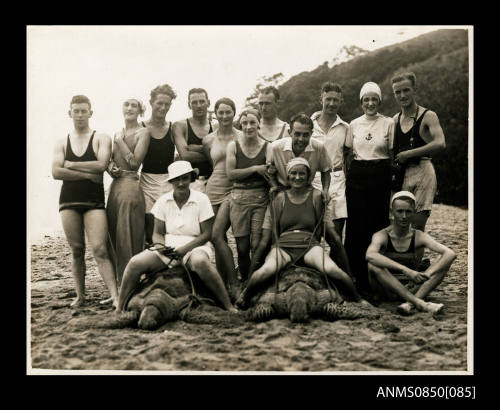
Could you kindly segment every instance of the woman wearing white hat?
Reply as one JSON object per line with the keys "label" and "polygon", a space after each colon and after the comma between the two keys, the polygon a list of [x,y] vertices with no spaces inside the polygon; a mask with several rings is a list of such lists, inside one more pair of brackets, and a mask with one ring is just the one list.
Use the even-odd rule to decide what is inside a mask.
{"label": "woman wearing white hat", "polygon": [[161,251],[161,247],[147,249],[133,257],[128,264],[125,270],[120,291],[118,310],[123,310],[128,300],[139,281],[141,275],[146,272],[153,272],[168,266],[174,266],[181,262],[189,269],[197,273],[201,279],[214,294],[225,309],[235,312],[236,310],[231,303],[222,279],[210,261],[212,254],[212,246],[209,242],[214,218],[214,214],[208,197],[203,193],[189,188],[191,183],[197,178],[198,170],[192,168],[190,163],[186,161],[176,161],[168,166],[168,181],[173,185],[173,190],[161,196],[150,211],[154,216],[154,222],[153,242],[161,244],[175,249],[175,256],[164,255]]}
{"label": "woman wearing white hat", "polygon": [[367,267],[365,259],[365,252],[370,243],[372,235],[389,224],[389,209],[391,176],[390,165],[390,157],[393,144],[394,121],[378,112],[382,101],[382,94],[379,86],[373,82],[366,82],[360,90],[360,103],[365,114],[351,121],[345,145],[349,151],[348,160],[353,157],[347,172],[346,183],[346,195],[348,218],[346,228],[345,246],[352,272],[356,276],[358,289],[368,290]]}
{"label": "woman wearing white hat", "polygon": [[[324,273],[334,280],[343,284],[355,301],[368,303],[361,299],[349,275],[339,268],[335,262],[324,253],[320,244],[323,226],[323,204],[321,191],[313,188],[309,182],[311,169],[308,161],[300,156],[289,161],[286,168],[288,180],[291,186],[289,190],[280,192],[272,201],[271,205],[268,209],[263,225],[262,239],[255,253],[254,258],[259,259],[266,248],[271,238],[271,230],[276,229],[277,243],[273,243],[272,248],[261,267],[251,274],[246,287],[240,295],[236,303],[237,307],[245,307],[253,291],[258,284],[270,278],[285,265],[298,263],[310,266]],[[328,229],[334,230],[333,225],[330,220]]]}

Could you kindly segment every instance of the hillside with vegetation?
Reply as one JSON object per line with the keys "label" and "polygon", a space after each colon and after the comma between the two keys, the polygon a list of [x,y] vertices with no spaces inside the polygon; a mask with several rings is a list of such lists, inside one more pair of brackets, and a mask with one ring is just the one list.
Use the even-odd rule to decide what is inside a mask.
{"label": "hillside with vegetation", "polygon": [[320,96],[321,85],[326,81],[333,81],[340,84],[344,92],[344,104],[338,114],[348,122],[363,114],[359,101],[359,91],[364,82],[373,81],[380,85],[383,95],[383,100],[380,112],[388,116],[394,115],[399,109],[392,95],[391,79],[394,74],[404,71],[413,71],[417,77],[417,103],[436,112],[439,118],[446,138],[447,148],[433,158],[438,181],[438,192],[434,202],[467,207],[468,187],[468,128],[469,68],[468,33],[463,29],[444,29],[425,34],[410,40],[356,56],[348,61],[331,67],[327,62],[309,72],[304,72],[292,77],[278,87],[282,100],[279,117],[287,121],[296,113],[302,111],[309,115],[321,109]]}

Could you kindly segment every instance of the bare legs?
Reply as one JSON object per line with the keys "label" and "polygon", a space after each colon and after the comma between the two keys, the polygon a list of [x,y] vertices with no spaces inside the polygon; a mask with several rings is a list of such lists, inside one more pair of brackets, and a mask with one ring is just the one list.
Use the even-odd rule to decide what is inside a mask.
{"label": "bare legs", "polygon": [[145,228],[144,226],[145,232],[145,238],[146,244],[152,244],[153,241],[152,238],[153,233],[154,229],[154,216],[150,213],[146,213],[145,216]]}
{"label": "bare legs", "polygon": [[308,265],[322,272],[335,281],[338,281],[344,285],[350,292],[356,301],[361,301],[361,298],[352,280],[349,275],[339,268],[331,258],[325,255],[323,249],[319,246],[313,246],[304,256],[304,262]]}
{"label": "bare legs", "polygon": [[231,287],[236,285],[236,275],[233,256],[232,252],[228,245],[226,233],[230,226],[229,209],[229,201],[227,200],[218,205],[213,206],[216,217],[213,225],[211,241],[214,244],[217,269],[229,291]]}
{"label": "bare legs", "polygon": [[[385,268],[381,268],[369,263],[368,268],[369,275],[372,282],[376,282],[376,285],[380,285],[386,292],[394,293],[405,301],[414,305],[420,310],[435,313],[440,312],[444,305],[424,301],[423,298],[441,282],[449,268],[444,269],[431,276],[432,277],[421,286],[415,295],[413,294]],[[402,309],[404,309],[407,305],[403,304]]]}
{"label": "bare legs", "polygon": [[85,302],[85,275],[86,269],[84,257],[85,255],[85,241],[83,219],[77,211],[67,209],[60,212],[62,223],[66,238],[71,249],[72,255],[72,274],[75,284],[76,298],[71,304],[71,306],[82,306]]}
{"label": "bare legs", "polygon": [[[426,211],[416,212],[413,217],[412,221],[412,225],[414,229],[417,229],[422,231],[423,232],[425,231],[425,227],[428,219],[430,215],[430,211],[428,210]],[[420,248],[416,250],[416,260],[417,260],[419,264],[424,254],[424,248]]]}
{"label": "bare legs", "polygon": [[139,282],[141,275],[146,272],[153,272],[166,266],[160,258],[152,251],[145,250],[140,253],[135,255],[131,258],[124,271],[121,285],[117,310],[120,311],[124,310],[127,302]]}
{"label": "bare legs", "polygon": [[85,248],[85,242],[84,229],[85,229],[99,272],[111,294],[114,306],[116,307],[118,302],[118,294],[113,266],[109,257],[107,246],[107,237],[108,235],[107,222],[105,210],[101,209],[90,210],[81,215],[78,211],[67,209],[60,212],[63,226],[68,242],[72,250],[73,259],[72,264],[72,274],[75,281],[75,285],[77,297],[71,306],[81,306],[85,301],[85,264],[84,260]]}
{"label": "bare legs", "polygon": [[341,218],[337,219],[334,219],[333,222],[335,230],[341,239],[342,239],[342,236],[346,218]]}
{"label": "bare legs", "polygon": [[238,257],[238,263],[242,279],[245,280],[248,278],[250,265],[250,236],[246,236],[242,237],[235,237],[236,242]]}
{"label": "bare legs", "polygon": [[[118,308],[119,311],[124,310],[131,295],[138,285],[141,275],[146,272],[153,272],[163,268],[167,265],[153,252],[145,249],[144,251],[132,257],[125,269],[121,287]],[[235,313],[236,309],[232,305],[221,278],[210,262],[208,256],[205,252],[194,250],[190,256],[187,263],[187,267],[197,273],[200,278],[214,294],[226,309]]]}
{"label": "bare legs", "polygon": [[192,252],[186,265],[191,270],[197,273],[200,278],[214,294],[222,304],[226,310],[233,312],[238,312],[231,303],[226,289],[220,276],[214,267],[210,262],[208,256],[205,252],[196,250]]}
{"label": "bare legs", "polygon": [[253,272],[249,279],[246,287],[239,296],[235,304],[239,307],[245,307],[248,301],[248,298],[252,291],[259,283],[263,282],[273,276],[278,271],[291,261],[291,257],[284,251],[273,247],[266,258],[264,263],[260,268]]}

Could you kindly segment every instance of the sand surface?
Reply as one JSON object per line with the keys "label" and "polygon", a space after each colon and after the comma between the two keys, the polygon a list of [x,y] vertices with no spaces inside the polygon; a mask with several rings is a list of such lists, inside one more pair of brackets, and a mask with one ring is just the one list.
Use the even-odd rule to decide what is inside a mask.
{"label": "sand surface", "polygon": [[[406,318],[396,312],[397,302],[379,304],[380,317],[376,319],[339,320],[334,322],[314,320],[306,324],[295,324],[287,319],[277,319],[262,323],[245,322],[242,317],[219,312],[220,322],[199,324],[181,321],[171,322],[152,332],[133,328],[117,329],[102,329],[88,324],[109,318],[113,313],[109,306],[102,306],[97,302],[109,296],[89,249],[86,254],[87,273],[86,280],[87,305],[78,309],[69,308],[69,304],[75,297],[71,268],[71,254],[63,236],[45,237],[43,241],[31,245],[31,308],[28,312],[28,348],[31,352],[32,369],[76,370],[221,371],[288,371],[299,372],[376,371],[467,371],[467,336],[468,280],[472,279],[472,272],[468,273],[468,211],[447,205],[435,205],[428,223],[428,233],[455,251],[458,256],[444,282],[429,296],[428,301],[444,303],[444,311],[435,317],[428,313],[417,312]],[[431,260],[437,256],[430,254]]]}

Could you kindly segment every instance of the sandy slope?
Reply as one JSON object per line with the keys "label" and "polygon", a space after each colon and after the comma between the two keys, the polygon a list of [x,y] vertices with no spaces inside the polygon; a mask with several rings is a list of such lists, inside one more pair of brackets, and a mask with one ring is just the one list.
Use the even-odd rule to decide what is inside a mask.
{"label": "sandy slope", "polygon": [[445,311],[436,318],[426,313],[417,313],[409,317],[398,316],[395,309],[397,303],[385,303],[379,306],[381,315],[378,320],[369,319],[329,322],[317,320],[307,324],[294,324],[287,320],[275,320],[258,324],[243,321],[241,317],[228,316],[225,312],[220,313],[222,320],[217,324],[196,324],[180,321],[169,323],[157,331],[151,332],[135,329],[100,329],[84,325],[91,318],[97,321],[112,314],[110,308],[98,305],[98,301],[107,297],[107,291],[97,272],[91,253],[87,249],[87,306],[78,310],[67,307],[75,296],[70,270],[71,262],[69,249],[63,237],[46,237],[43,243],[32,245],[31,266],[31,314],[28,319],[31,323],[31,345],[32,365],[33,369],[202,371],[388,371],[392,370],[419,371],[467,371],[467,269],[468,211],[445,205],[435,205],[427,227],[432,236],[453,249],[458,255],[449,275],[428,300],[445,303]]}

